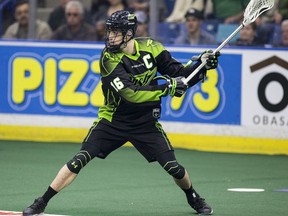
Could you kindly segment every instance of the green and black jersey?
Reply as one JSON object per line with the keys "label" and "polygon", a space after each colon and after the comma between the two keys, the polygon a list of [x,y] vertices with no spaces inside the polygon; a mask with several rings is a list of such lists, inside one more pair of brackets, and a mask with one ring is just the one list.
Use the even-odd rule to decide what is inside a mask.
{"label": "green and black jersey", "polygon": [[167,94],[166,84],[158,85],[155,79],[157,72],[163,75],[168,75],[172,77],[181,76],[187,77],[195,67],[185,67],[179,62],[172,58],[170,53],[164,48],[162,44],[150,38],[135,38],[134,42],[136,50],[136,55],[130,55],[122,52],[118,53],[112,53],[108,52],[104,49],[101,56],[100,63],[100,67],[103,93],[105,98],[105,104],[99,110],[98,115],[100,119],[105,119],[116,127],[127,128],[136,127],[155,120],[160,117],[161,109],[161,97]]}

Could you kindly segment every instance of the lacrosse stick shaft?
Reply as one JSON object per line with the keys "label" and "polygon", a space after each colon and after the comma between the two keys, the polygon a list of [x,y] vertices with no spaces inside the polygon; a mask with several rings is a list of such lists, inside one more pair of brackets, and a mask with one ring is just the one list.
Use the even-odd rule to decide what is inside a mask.
{"label": "lacrosse stick shaft", "polygon": [[233,32],[219,45],[217,49],[213,52],[214,54],[219,51],[233,38],[244,26],[244,24],[242,24]]}
{"label": "lacrosse stick shaft", "polygon": [[[224,40],[220,45],[213,53],[214,54],[219,51],[236,35],[242,28],[255,21],[257,18],[259,16],[264,12],[270,9],[274,6],[274,0],[250,0],[244,12],[244,19],[241,25]],[[206,61],[204,61],[187,77],[182,81],[186,84],[206,65]],[[187,63],[191,63],[192,59]]]}
{"label": "lacrosse stick shaft", "polygon": [[[227,37],[217,48],[213,53],[214,54],[219,51],[234,37],[244,26],[244,24],[242,24]],[[187,78],[185,78],[183,82],[187,85],[187,84],[201,69],[206,65],[206,61],[203,61]]]}

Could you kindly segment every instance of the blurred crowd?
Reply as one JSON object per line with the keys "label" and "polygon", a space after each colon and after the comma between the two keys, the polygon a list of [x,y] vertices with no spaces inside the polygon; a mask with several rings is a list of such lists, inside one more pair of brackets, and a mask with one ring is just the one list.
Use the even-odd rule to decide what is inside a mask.
{"label": "blurred crowd", "polygon": [[[242,21],[243,17],[243,12],[250,0],[157,0],[157,5],[159,13],[157,18],[158,22],[156,39],[166,44],[185,45],[215,45],[219,44],[233,31],[237,28]],[[59,0],[59,5],[54,8],[49,15],[47,20],[35,19],[35,35],[34,39],[39,40],[85,41],[105,41],[105,20],[114,12],[120,10],[127,10],[135,12],[138,19],[137,37],[149,37],[149,20],[150,0],[92,0],[91,7],[86,9],[81,0]],[[262,15],[253,23],[243,28],[237,36],[230,41],[230,46],[282,47],[288,47],[288,0],[275,0],[275,6],[270,10]],[[30,6],[28,0],[12,0],[3,5],[2,14],[2,30],[1,34],[3,39],[28,39],[29,21],[29,12]],[[45,6],[45,0],[40,0],[38,3]]]}

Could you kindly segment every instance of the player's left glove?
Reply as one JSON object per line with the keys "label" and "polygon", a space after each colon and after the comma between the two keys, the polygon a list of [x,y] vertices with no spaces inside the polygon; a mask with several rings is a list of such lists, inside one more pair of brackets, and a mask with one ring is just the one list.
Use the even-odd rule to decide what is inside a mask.
{"label": "player's left glove", "polygon": [[180,97],[184,94],[188,87],[184,82],[185,77],[181,76],[177,77],[171,77],[167,75],[163,75],[165,76],[160,76],[153,78],[156,80],[163,79],[166,81],[164,93],[164,96],[166,96],[169,94],[172,98],[173,96]]}
{"label": "player's left glove", "polygon": [[187,85],[184,82],[185,77],[180,76],[178,77],[172,78],[168,76],[166,76],[167,86],[170,96],[173,97],[173,96],[180,97],[184,94],[187,89]]}

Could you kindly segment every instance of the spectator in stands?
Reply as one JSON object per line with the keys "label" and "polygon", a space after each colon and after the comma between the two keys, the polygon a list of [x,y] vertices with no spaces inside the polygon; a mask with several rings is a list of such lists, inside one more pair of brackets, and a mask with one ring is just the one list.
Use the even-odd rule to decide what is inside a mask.
{"label": "spectator in stands", "polygon": [[151,0],[127,0],[127,5],[135,11],[145,11],[147,12],[149,8],[149,1]]}
{"label": "spectator in stands", "polygon": [[56,40],[62,40],[83,41],[96,41],[97,39],[96,29],[91,25],[85,22],[84,19],[84,7],[81,2],[74,0],[70,0],[65,7],[66,23],[58,28],[53,34],[51,38],[51,39]]}
{"label": "spectator in stands", "polygon": [[212,35],[205,31],[201,29],[201,26],[203,18],[203,13],[193,8],[190,8],[185,15],[185,26],[187,29],[187,31],[182,31],[178,38],[176,38],[175,43],[176,44],[181,44],[200,45],[211,45],[216,44],[215,38]]}
{"label": "spectator in stands", "polygon": [[278,47],[281,41],[276,37],[279,37],[274,35],[280,33],[280,26],[282,21],[286,19],[288,19],[288,0],[275,0],[275,2],[274,7],[264,13],[259,17],[257,18],[255,22],[257,25],[257,31],[260,36],[261,34],[261,38],[266,38],[266,43],[271,43],[275,46],[278,42]]}
{"label": "spectator in stands", "polygon": [[[149,11],[149,6],[150,6],[149,4],[150,0],[126,0],[128,8],[130,8],[134,11],[145,11],[143,12],[148,13]],[[164,0],[159,0],[157,1],[158,7],[158,11],[160,14],[162,9],[163,4],[162,6],[163,3],[166,4],[162,1]]]}
{"label": "spectator in stands", "polygon": [[112,13],[113,13],[119,10],[129,10],[127,11],[131,10],[128,8],[125,0],[108,0],[108,5],[103,4],[103,6],[102,4],[100,9],[99,7],[98,13],[93,15],[93,19],[95,23],[96,29],[97,35],[98,33],[98,38],[102,41],[106,40],[105,39],[105,23],[108,17],[110,17]]}
{"label": "spectator in stands", "polygon": [[[28,0],[21,0],[23,1],[18,1],[15,5],[15,17],[16,21],[14,24],[10,25],[6,31],[3,36],[3,38],[16,39],[28,39],[29,19],[29,4]],[[31,38],[31,39],[44,40],[50,39],[52,32],[48,24],[45,22],[37,19],[35,22],[35,38]]]}
{"label": "spectator in stands", "polygon": [[[66,24],[66,20],[65,9],[66,4],[72,0],[60,0],[60,5],[55,8],[54,9],[50,14],[48,19],[48,23],[53,31],[54,31],[62,25]],[[91,15],[85,8],[84,17],[86,22],[92,24],[92,20]]]}
{"label": "spectator in stands", "polygon": [[288,19],[284,20],[281,24],[281,26],[282,40],[280,46],[284,47],[288,47]]}
{"label": "spectator in stands", "polygon": [[280,24],[282,19],[279,13],[279,7],[278,9],[279,4],[279,0],[274,0],[275,2],[273,8],[272,8],[259,16],[256,20],[255,23],[258,25],[256,26],[260,26],[267,23],[270,24]]}
{"label": "spectator in stands", "polygon": [[109,6],[109,2],[106,0],[92,0],[91,6],[91,10],[90,10],[92,15],[98,14],[99,12],[99,10],[100,12],[102,8],[107,7]]}
{"label": "spectator in stands", "polygon": [[175,23],[182,22],[186,13],[189,8],[193,8],[198,10],[202,12],[204,16],[204,18],[210,17],[213,11],[213,5],[212,1],[214,0],[175,0],[175,2],[172,13],[170,15],[167,19],[166,17],[166,22],[173,23]]}
{"label": "spectator in stands", "polygon": [[149,36],[148,29],[148,18],[145,12],[143,11],[136,11],[134,12],[137,18],[137,24],[136,37],[147,37]]}
{"label": "spectator in stands", "polygon": [[288,19],[288,0],[277,0],[279,1],[278,5],[278,9],[274,15],[274,19],[275,19],[277,24],[281,23],[281,21]]}
{"label": "spectator in stands", "polygon": [[260,26],[264,24],[281,24],[281,21],[288,18],[288,0],[275,0],[275,2],[274,7],[264,13],[259,17],[258,17],[256,21],[255,21],[258,26]]}
{"label": "spectator in stands", "polygon": [[250,0],[212,0],[213,6],[213,18],[218,19],[220,23],[227,23],[225,24],[234,23],[239,23],[243,18],[243,13]]}
{"label": "spectator in stands", "polygon": [[48,23],[53,31],[54,31],[59,27],[64,24],[65,24],[66,21],[65,16],[65,8],[66,4],[71,0],[60,0],[60,5],[54,8],[54,10],[49,14]]}
{"label": "spectator in stands", "polygon": [[191,4],[196,0],[175,0],[174,6],[171,14],[167,17],[165,21],[169,23],[177,23],[182,22],[187,11],[191,6],[191,8],[200,9]]}
{"label": "spectator in stands", "polygon": [[2,9],[2,15],[0,12],[0,16],[2,16],[2,26],[0,26],[1,30],[1,36],[7,29],[7,28],[15,22],[15,17],[10,15],[14,13],[15,3],[13,1],[9,1],[7,4],[6,3]]}
{"label": "spectator in stands", "polygon": [[241,20],[243,16],[243,12],[248,4],[250,0],[176,0],[175,3],[174,8],[170,16],[166,20],[166,22],[181,22],[188,8],[194,8],[206,14],[205,18],[206,17],[210,19],[215,19],[219,20],[219,23],[237,23]]}
{"label": "spectator in stands", "polygon": [[232,43],[231,45],[242,46],[264,46],[265,41],[264,43],[260,38],[257,37],[257,27],[256,23],[250,23],[252,24],[248,25],[240,30],[240,36],[233,45]]}

